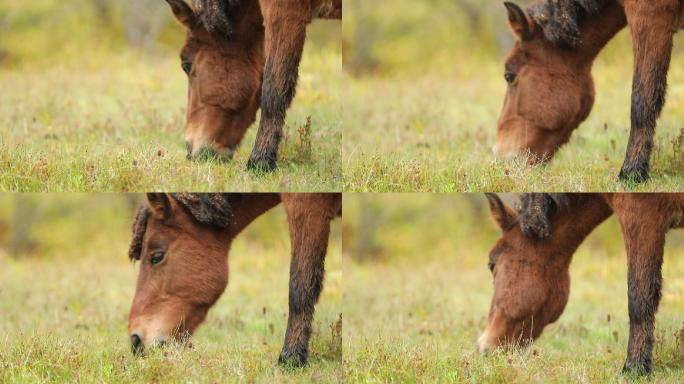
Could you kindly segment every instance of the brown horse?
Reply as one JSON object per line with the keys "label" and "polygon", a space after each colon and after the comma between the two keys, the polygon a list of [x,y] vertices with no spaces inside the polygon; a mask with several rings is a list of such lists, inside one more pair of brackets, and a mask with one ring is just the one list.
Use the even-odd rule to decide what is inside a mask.
{"label": "brown horse", "polygon": [[227,254],[233,239],[251,222],[282,201],[288,218],[292,248],[289,290],[289,315],[284,345],[279,358],[280,363],[298,366],[305,365],[307,361],[314,309],[323,285],[325,260],[331,220],[341,215],[341,194],[147,194],[147,201],[139,208],[133,228],[133,236],[128,257],[141,263],[135,294],[129,316],[129,334],[134,353],[141,353],[145,348],[172,341],[186,341],[205,318],[207,313],[224,291],[228,280]]}
{"label": "brown horse", "polygon": [[591,72],[593,62],[605,45],[627,25],[631,30],[635,63],[633,81],[631,116],[631,132],[624,164],[620,174],[620,180],[643,182],[649,178],[650,160],[653,147],[656,123],[666,100],[667,78],[673,44],[673,37],[681,25],[684,12],[684,3],[680,0],[545,0],[536,2],[525,11],[512,2],[505,2],[511,27],[518,40],[505,63],[505,77],[508,87],[503,109],[499,118],[497,140],[493,151],[498,155],[508,157],[524,151],[529,154],[528,162],[532,164],[551,158],[561,146],[568,141],[573,131],[588,117],[594,102],[594,85]]}
{"label": "brown horse", "polygon": [[[630,322],[630,332],[625,371],[647,373],[651,371],[655,316],[661,296],[662,275],[661,271],[666,233],[671,229],[684,227],[684,194],[569,194],[548,201],[563,201],[562,204],[551,203],[541,209],[534,204],[528,206],[528,212],[518,212],[505,205],[496,195],[488,195],[490,209],[503,234],[489,254],[489,266],[494,278],[494,292],[486,328],[477,341],[481,351],[504,345],[527,345],[540,336],[544,327],[558,319],[565,307],[569,293],[569,266],[574,252],[587,236],[601,223],[613,214],[618,217],[626,246],[628,261],[628,302]],[[536,221],[548,220],[550,229],[544,238],[524,234],[522,228],[528,225],[518,222],[536,216],[545,216]]]}
{"label": "brown horse", "polygon": [[167,0],[175,16],[187,29],[186,41],[181,51],[182,68],[189,78],[186,135],[186,143],[189,159],[212,157],[231,159],[248,127],[255,121],[257,110],[261,107],[261,120],[256,142],[249,161],[249,168],[270,171],[276,167],[278,146],[281,140],[286,113],[295,95],[299,66],[305,41],[307,25],[315,18],[342,19],[342,0],[196,0],[194,9],[182,0]]}

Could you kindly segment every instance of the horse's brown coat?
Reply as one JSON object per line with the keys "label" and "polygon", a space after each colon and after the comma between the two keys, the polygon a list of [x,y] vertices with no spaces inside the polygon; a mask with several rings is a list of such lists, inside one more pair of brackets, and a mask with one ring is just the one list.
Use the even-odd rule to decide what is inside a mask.
{"label": "horse's brown coat", "polygon": [[569,293],[569,267],[573,253],[594,228],[614,213],[620,222],[628,256],[628,289],[630,324],[630,336],[625,369],[641,372],[650,372],[652,365],[653,333],[656,312],[659,302],[662,277],[661,270],[665,237],[670,228],[684,228],[684,194],[566,194],[567,207],[558,209],[548,217],[551,228],[550,233],[542,239],[524,234],[518,222],[522,215],[504,204],[495,195],[488,195],[493,216],[504,232],[492,250],[489,261],[494,277],[494,292],[486,329],[477,341],[481,350],[509,344],[527,344],[540,336],[544,327],[558,318],[565,307]]}
{"label": "horse's brown coat", "polygon": [[[292,247],[292,258],[290,274],[289,305],[290,311],[285,341],[279,362],[306,365],[314,308],[323,285],[324,265],[331,220],[341,215],[341,194],[182,194],[178,195],[148,194],[147,202],[138,212],[133,229],[134,233],[129,253],[130,258],[141,262],[136,291],[129,317],[129,334],[136,352],[157,344],[173,340],[185,341],[204,319],[208,311],[222,294],[228,282],[227,254],[233,239],[255,219],[282,201],[288,217]],[[154,255],[164,254],[162,262],[153,263]]]}
{"label": "horse's brown coat", "polygon": [[594,87],[591,71],[593,62],[608,41],[627,25],[631,29],[635,62],[632,97],[631,132],[625,161],[620,176],[623,180],[644,181],[649,178],[649,165],[656,122],[665,102],[667,80],[674,35],[681,24],[684,2],[677,0],[546,0],[536,2],[525,11],[513,3],[506,3],[511,27],[519,39],[506,61],[506,78],[509,83],[503,109],[499,118],[497,140],[494,150],[497,155],[508,157],[522,152],[528,154],[528,161],[532,164],[551,158],[569,139],[573,131],[588,117],[594,102]]}

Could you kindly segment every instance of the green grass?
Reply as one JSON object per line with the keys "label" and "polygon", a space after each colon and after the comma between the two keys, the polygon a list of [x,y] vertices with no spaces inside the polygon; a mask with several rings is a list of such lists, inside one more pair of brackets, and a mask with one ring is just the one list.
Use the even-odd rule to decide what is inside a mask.
{"label": "green grass", "polygon": [[[85,245],[69,254],[36,254],[34,259],[13,260],[0,252],[0,383],[63,382],[159,383],[176,382],[326,382],[337,383],[343,380],[341,338],[334,330],[341,315],[342,299],[341,246],[339,236],[333,234],[326,265],[326,283],[316,313],[308,367],[291,371],[283,369],[276,364],[284,336],[287,319],[288,266],[289,237],[282,207],[257,221],[236,240],[230,252],[230,281],[227,289],[193,339],[193,349],[168,348],[156,351],[141,359],[131,355],[127,333],[127,315],[133,296],[138,266],[130,264],[126,258],[127,238],[120,225],[112,226],[110,220],[101,222],[102,230],[114,232],[120,241],[91,248],[90,238],[72,239]],[[335,224],[333,233],[339,233],[339,224]]]}
{"label": "green grass", "polygon": [[637,186],[621,184],[617,178],[626,150],[630,117],[630,97],[632,69],[631,54],[624,33],[609,49],[608,59],[598,61],[594,69],[597,98],[591,117],[575,131],[570,142],[546,166],[530,167],[522,160],[496,161],[490,152],[496,138],[496,123],[503,103],[506,87],[503,77],[503,59],[492,54],[488,60],[457,57],[459,50],[454,46],[453,67],[435,69],[427,63],[424,71],[410,69],[404,73],[354,78],[347,74],[343,97],[345,108],[345,133],[342,152],[345,191],[436,191],[440,192],[469,191],[679,191],[684,183],[684,86],[684,55],[678,53],[673,60],[669,80],[670,85],[667,104],[657,127],[656,148],[652,163],[652,181]]}
{"label": "green grass", "polygon": [[[279,170],[271,174],[260,176],[246,170],[246,165],[258,129],[258,120],[249,130],[233,161],[226,163],[187,161],[183,137],[185,120],[186,81],[175,52],[157,57],[140,55],[132,52],[79,60],[59,57],[47,68],[30,66],[0,70],[0,83],[4,85],[0,97],[0,191],[147,191],[152,190],[235,191],[337,191],[341,189],[340,143],[342,139],[341,76],[341,52],[339,41],[321,45],[308,44],[301,68],[298,94],[289,113],[280,152]],[[310,133],[304,132],[308,116],[312,121]]]}
{"label": "green grass", "polygon": [[[629,325],[628,320],[626,286],[626,259],[617,222],[613,218],[597,229],[577,251],[571,269],[571,292],[568,305],[559,320],[546,328],[542,336],[529,349],[501,351],[487,355],[479,354],[476,349],[476,338],[485,326],[493,288],[491,276],[487,268],[487,253],[499,232],[487,212],[470,209],[463,196],[379,195],[367,199],[365,208],[360,207],[357,197],[345,196],[344,241],[345,284],[343,345],[345,370],[349,382],[446,383],[581,383],[630,382],[620,373],[625,359]],[[657,317],[657,339],[654,356],[654,373],[651,380],[641,379],[636,382],[676,383],[684,381],[684,317],[684,282],[681,278],[684,267],[680,252],[684,234],[679,231],[669,235],[665,255],[663,297]],[[355,234],[359,229],[356,215],[359,209],[373,209],[373,217],[381,217],[374,236],[380,251],[374,260],[359,261],[363,254],[354,255]]]}

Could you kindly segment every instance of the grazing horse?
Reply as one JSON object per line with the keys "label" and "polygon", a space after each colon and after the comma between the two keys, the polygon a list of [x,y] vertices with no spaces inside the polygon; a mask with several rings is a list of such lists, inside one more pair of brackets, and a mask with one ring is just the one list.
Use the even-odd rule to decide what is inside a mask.
{"label": "grazing horse", "polygon": [[186,40],[181,52],[181,66],[189,80],[186,132],[185,136],[189,159],[212,157],[231,159],[249,126],[255,121],[257,110],[261,107],[261,121],[255,144],[248,164],[249,168],[270,171],[276,168],[278,147],[281,140],[286,113],[295,95],[298,72],[306,36],[306,26],[316,18],[342,19],[342,0],[194,0],[194,9],[182,0],[166,0],[178,21],[187,28]]}
{"label": "grazing horse", "polygon": [[[489,194],[488,198],[491,212],[503,233],[489,254],[489,267],[493,274],[494,291],[486,328],[478,339],[478,347],[482,351],[504,345],[527,345],[540,336],[544,327],[558,319],[567,304],[570,286],[569,267],[574,251],[597,226],[613,214],[619,219],[626,247],[628,262],[628,300],[630,327],[627,356],[624,370],[647,374],[651,371],[655,316],[661,296],[663,255],[666,234],[671,228],[684,228],[684,194],[568,194],[564,196],[548,197],[544,206],[537,204],[539,197],[527,204],[527,211],[518,212],[505,205],[498,196]],[[523,230],[529,224],[521,222],[537,216],[536,222],[548,221],[549,231],[541,236],[526,235]]]}
{"label": "grazing horse", "polygon": [[505,3],[510,24],[517,40],[505,63],[505,78],[508,88],[500,118],[494,153],[507,158],[523,151],[529,154],[528,162],[532,164],[551,158],[561,146],[568,141],[572,133],[588,116],[593,106],[595,93],[591,71],[594,60],[606,44],[625,26],[629,26],[632,35],[634,62],[631,115],[631,131],[625,161],[620,173],[620,180],[643,182],[649,178],[651,153],[653,149],[656,123],[666,100],[667,78],[673,45],[673,36],[681,26],[684,9],[684,2],[680,0],[546,0],[534,2],[526,11],[510,1]]}
{"label": "grazing horse", "polygon": [[228,280],[227,256],[232,241],[248,224],[282,201],[287,214],[292,249],[289,290],[289,314],[284,346],[279,358],[279,363],[300,366],[307,364],[309,338],[311,334],[314,309],[323,285],[325,260],[331,221],[342,214],[341,194],[166,194],[151,193],[138,210],[133,228],[133,236],[129,251],[129,259],[141,262],[135,294],[129,316],[129,335],[134,353],[142,353],[145,348],[172,341],[186,341],[205,318],[207,313],[224,291]]}

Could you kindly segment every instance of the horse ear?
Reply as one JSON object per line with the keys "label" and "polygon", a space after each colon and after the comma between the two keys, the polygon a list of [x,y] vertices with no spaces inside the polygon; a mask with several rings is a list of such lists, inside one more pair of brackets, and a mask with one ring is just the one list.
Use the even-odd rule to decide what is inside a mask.
{"label": "horse ear", "polygon": [[192,29],[195,24],[196,18],[195,12],[193,10],[184,0],[165,0],[169,4],[174,15],[179,22],[189,29]]}
{"label": "horse ear", "polygon": [[163,193],[148,193],[147,198],[150,209],[154,218],[160,220],[164,220],[170,218],[172,214],[172,210],[169,199],[167,195]]}
{"label": "horse ear", "polygon": [[497,223],[502,230],[505,231],[509,230],[514,224],[517,218],[517,213],[511,208],[504,203],[497,194],[487,193],[486,196],[488,200],[491,213]]}
{"label": "horse ear", "polygon": [[510,26],[514,33],[520,41],[527,41],[531,39],[534,26],[532,21],[523,9],[513,2],[503,2],[508,12],[508,17]]}
{"label": "horse ear", "polygon": [[132,238],[129,247],[129,260],[133,261],[141,259],[141,254],[143,246],[143,242],[146,230],[149,213],[145,205],[140,205],[136,213],[135,221],[132,227]]}

